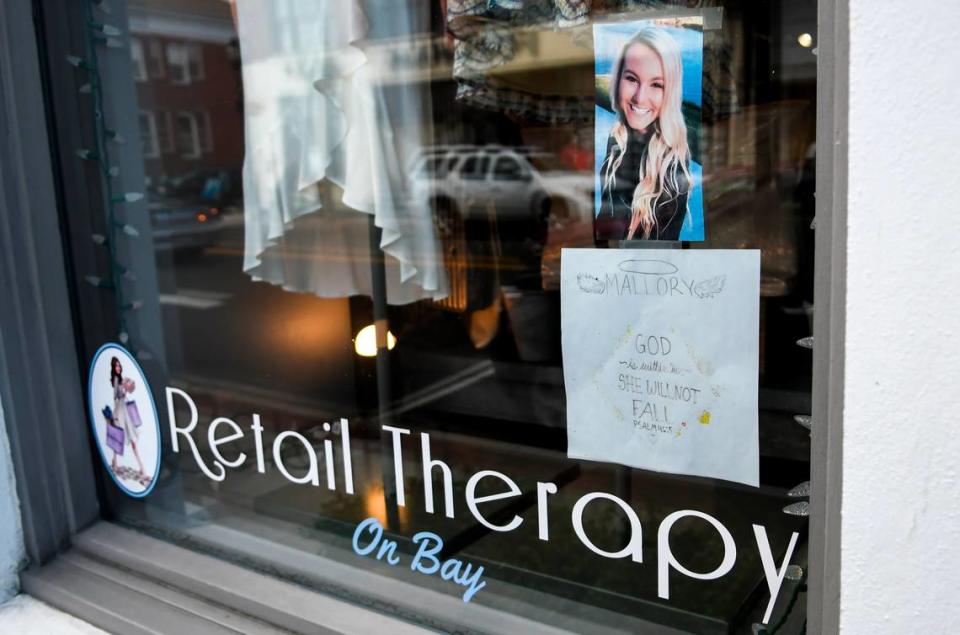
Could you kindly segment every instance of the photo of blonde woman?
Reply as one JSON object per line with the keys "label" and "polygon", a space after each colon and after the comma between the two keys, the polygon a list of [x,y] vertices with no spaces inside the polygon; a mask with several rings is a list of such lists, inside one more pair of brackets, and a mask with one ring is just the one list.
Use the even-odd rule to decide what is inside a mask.
{"label": "photo of blonde woman", "polygon": [[594,26],[597,61],[597,185],[595,235],[600,240],[653,240],[670,241],[703,239],[702,196],[699,191],[699,164],[695,163],[690,137],[699,132],[699,120],[695,130],[688,128],[687,119],[699,118],[700,76],[702,65],[702,33],[693,28],[664,26],[648,21]]}

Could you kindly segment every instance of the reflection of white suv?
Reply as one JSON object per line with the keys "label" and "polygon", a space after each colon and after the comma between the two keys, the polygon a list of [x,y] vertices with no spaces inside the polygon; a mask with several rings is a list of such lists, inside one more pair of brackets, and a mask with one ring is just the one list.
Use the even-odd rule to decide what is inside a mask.
{"label": "reflection of white suv", "polygon": [[442,201],[451,203],[463,214],[475,215],[479,205],[493,202],[498,220],[507,222],[543,219],[551,206],[551,199],[563,198],[571,206],[592,205],[592,175],[556,169],[555,156],[526,148],[513,148],[501,146],[459,146],[437,146],[426,149],[412,161],[410,172],[416,200]]}

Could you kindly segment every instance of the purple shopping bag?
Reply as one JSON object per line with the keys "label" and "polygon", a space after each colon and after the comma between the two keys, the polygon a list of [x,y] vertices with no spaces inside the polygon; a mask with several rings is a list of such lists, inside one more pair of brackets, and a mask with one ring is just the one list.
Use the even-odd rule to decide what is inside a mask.
{"label": "purple shopping bag", "polygon": [[112,423],[108,423],[106,427],[106,440],[107,446],[111,448],[117,455],[123,455],[125,435],[123,428]]}
{"label": "purple shopping bag", "polygon": [[142,423],[135,400],[126,401],[126,408],[128,421],[129,421],[136,427],[140,427]]}

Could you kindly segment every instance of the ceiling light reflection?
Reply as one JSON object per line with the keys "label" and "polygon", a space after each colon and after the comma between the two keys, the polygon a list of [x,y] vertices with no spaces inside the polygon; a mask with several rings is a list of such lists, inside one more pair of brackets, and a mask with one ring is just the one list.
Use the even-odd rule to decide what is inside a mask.
{"label": "ceiling light reflection", "polygon": [[[376,331],[375,325],[370,324],[359,331],[354,341],[355,345],[355,350],[358,355],[365,357],[373,357],[377,356]],[[387,333],[387,349],[392,350],[395,346],[397,341],[395,336],[389,331]]]}

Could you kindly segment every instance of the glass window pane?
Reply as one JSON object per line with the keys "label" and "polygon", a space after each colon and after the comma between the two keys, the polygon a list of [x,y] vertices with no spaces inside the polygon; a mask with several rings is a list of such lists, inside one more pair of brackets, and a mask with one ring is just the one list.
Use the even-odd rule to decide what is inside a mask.
{"label": "glass window pane", "polygon": [[[97,123],[94,100],[81,101],[85,143],[105,149],[78,168],[87,181],[93,206],[69,215],[79,314],[89,358],[105,341],[118,341],[136,356],[152,386],[160,420],[160,474],[141,476],[132,445],[103,466],[105,514],[121,523],[445,629],[519,633],[517,618],[578,632],[751,633],[770,601],[763,551],[779,566],[795,533],[790,572],[768,623],[782,634],[803,632],[805,555],[808,529],[794,488],[809,480],[810,435],[793,417],[810,412],[811,353],[795,343],[811,333],[816,110],[816,1],[417,1],[112,0],[113,24],[129,37],[131,65],[111,63],[114,48],[97,47],[104,119]],[[577,458],[568,451],[569,368],[562,364],[561,267],[564,249],[596,249],[630,260],[652,258],[651,247],[682,252],[759,249],[758,360],[749,380],[717,391],[759,385],[757,452],[716,447],[759,470],[759,485]],[[421,531],[443,539],[444,570],[430,575],[410,566],[426,539]],[[400,563],[353,543],[367,518],[379,525]],[[666,522],[685,509],[716,519],[736,547],[735,563],[719,579],[703,579],[730,554],[722,533],[701,516]],[[672,204],[679,212],[680,234],[655,243],[663,211]],[[126,498],[114,480],[157,479],[149,497]],[[669,597],[664,596],[664,526],[669,527]],[[485,584],[468,597],[468,562]],[[721,343],[732,326],[717,315],[713,335]],[[411,593],[377,595],[386,580]],[[679,316],[656,317],[667,334]],[[114,130],[134,143],[110,142]],[[77,148],[60,148],[75,164]],[[168,414],[182,431],[172,438]],[[436,601],[418,602],[424,588]]]}

